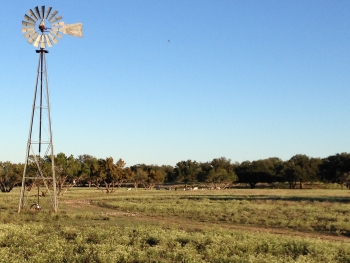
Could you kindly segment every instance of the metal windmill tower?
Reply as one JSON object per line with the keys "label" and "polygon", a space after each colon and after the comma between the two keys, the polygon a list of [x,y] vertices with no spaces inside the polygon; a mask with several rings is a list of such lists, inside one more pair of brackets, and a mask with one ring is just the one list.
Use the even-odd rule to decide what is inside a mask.
{"label": "metal windmill tower", "polygon": [[[52,7],[45,8],[45,5],[40,8],[38,6],[29,10],[22,22],[22,32],[28,43],[39,49],[35,50],[39,57],[34,95],[28,140],[27,144],[24,168],[19,203],[18,212],[24,209],[29,200],[30,209],[40,210],[41,206],[39,202],[39,197],[48,194],[52,202],[54,212],[58,212],[58,208],[54,160],[54,150],[52,136],[49,94],[46,55],[48,52],[45,47],[50,47],[58,43],[58,39],[63,37],[60,33],[67,34],[78,37],[82,37],[82,23],[72,24],[65,24],[62,20],[62,16],[58,15],[58,11],[52,11]],[[36,184],[38,190],[36,195],[25,194]],[[39,188],[40,184],[44,187],[45,191],[40,194]]]}

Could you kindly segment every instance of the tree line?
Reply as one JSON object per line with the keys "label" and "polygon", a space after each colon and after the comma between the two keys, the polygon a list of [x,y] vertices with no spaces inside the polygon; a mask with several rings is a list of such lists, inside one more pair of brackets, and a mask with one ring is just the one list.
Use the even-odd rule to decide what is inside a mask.
{"label": "tree line", "polygon": [[[313,158],[299,153],[286,161],[276,157],[238,163],[224,157],[216,158],[209,162],[200,162],[189,160],[177,162],[175,166],[167,165],[153,165],[139,164],[128,167],[122,159],[114,160],[111,156],[104,159],[94,157],[88,154],[80,155],[76,158],[72,155],[68,156],[63,153],[58,153],[54,158],[56,182],[58,191],[61,195],[71,187],[78,185],[84,185],[97,188],[107,193],[111,193],[125,184],[133,185],[136,190],[140,187],[151,190],[161,184],[182,183],[187,190],[189,185],[200,184],[213,189],[225,189],[235,183],[245,184],[251,188],[255,188],[258,183],[288,183],[290,189],[303,188],[305,183],[312,182],[338,183],[349,188],[350,184],[350,154],[346,153],[335,154],[324,158]],[[24,168],[24,164],[7,162],[0,162],[0,192],[10,192],[13,188],[21,183]],[[41,159],[43,173],[49,175],[51,171],[51,158],[47,156]],[[27,169],[27,174],[35,176],[37,172],[33,157],[30,157]],[[35,186],[35,180],[32,180],[30,187]]]}

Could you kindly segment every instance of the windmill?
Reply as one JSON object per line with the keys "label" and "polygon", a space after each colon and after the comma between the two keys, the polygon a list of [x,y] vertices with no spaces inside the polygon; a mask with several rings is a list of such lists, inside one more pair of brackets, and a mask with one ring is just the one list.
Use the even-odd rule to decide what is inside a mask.
{"label": "windmill", "polygon": [[[55,173],[54,156],[54,151],[52,139],[49,93],[46,57],[47,52],[46,48],[58,43],[58,39],[62,38],[61,33],[78,37],[82,37],[82,23],[70,24],[65,24],[62,20],[62,16],[58,15],[58,11],[54,10],[50,7],[41,6],[41,9],[37,6],[24,15],[24,19],[22,22],[22,32],[28,43],[39,49],[35,50],[39,55],[36,80],[30,125],[29,134],[27,144],[24,168],[20,196],[18,212],[22,211],[29,199],[30,209],[40,210],[41,206],[39,197],[49,195],[54,211],[58,212],[58,204]],[[37,195],[25,194],[35,186],[37,187]],[[44,191],[40,191],[40,185],[44,187]]]}

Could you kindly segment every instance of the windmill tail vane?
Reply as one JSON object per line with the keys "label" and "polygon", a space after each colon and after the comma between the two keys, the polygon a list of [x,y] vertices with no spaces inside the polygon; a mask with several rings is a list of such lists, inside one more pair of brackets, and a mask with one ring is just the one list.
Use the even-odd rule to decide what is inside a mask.
{"label": "windmill tail vane", "polygon": [[58,43],[58,39],[62,38],[62,35],[60,33],[66,34],[77,37],[83,37],[82,23],[69,24],[65,24],[62,20],[62,16],[57,14],[59,13],[56,10],[52,11],[52,7],[41,6],[41,8],[37,7],[29,10],[27,14],[24,15],[24,19],[22,21],[22,32],[28,43],[38,48],[39,47],[43,49],[47,47],[52,47],[53,45]]}

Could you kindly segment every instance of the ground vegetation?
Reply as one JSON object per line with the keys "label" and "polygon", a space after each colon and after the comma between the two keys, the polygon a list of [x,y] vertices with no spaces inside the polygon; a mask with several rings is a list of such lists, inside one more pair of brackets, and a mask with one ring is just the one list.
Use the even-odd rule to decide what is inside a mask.
{"label": "ground vegetation", "polygon": [[[348,212],[350,201],[347,190],[338,188],[331,190],[304,189],[300,191],[285,189],[240,189],[185,191],[147,190],[129,191],[122,187],[107,195],[101,195],[101,191],[96,188],[80,188],[74,187],[64,195],[59,197],[59,213],[54,213],[49,209],[36,210],[24,209],[19,215],[16,210],[19,193],[19,187],[9,193],[0,197],[0,262],[10,263],[15,262],[131,262],[202,262],[286,262],[313,263],[326,262],[343,263],[350,262],[350,253]],[[49,197],[42,197],[42,203]]]}

